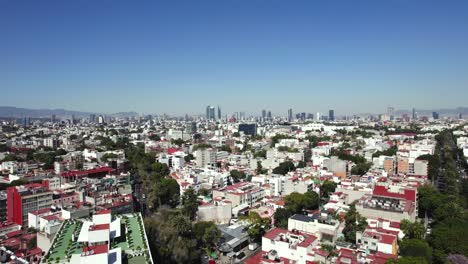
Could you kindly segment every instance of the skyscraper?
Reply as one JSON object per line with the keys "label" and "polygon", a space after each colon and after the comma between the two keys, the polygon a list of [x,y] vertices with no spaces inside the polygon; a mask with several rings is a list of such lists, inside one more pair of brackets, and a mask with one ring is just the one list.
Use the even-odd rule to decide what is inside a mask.
{"label": "skyscraper", "polygon": [[387,109],[387,113],[388,117],[390,120],[394,120],[394,108],[392,107],[388,107]]}
{"label": "skyscraper", "polygon": [[272,120],[272,115],[271,111],[268,111],[267,116],[268,120]]}
{"label": "skyscraper", "polygon": [[206,109],[206,116],[207,120],[215,120],[215,107],[213,106],[207,106]]}
{"label": "skyscraper", "polygon": [[218,120],[221,120],[221,109],[218,105],[217,111],[218,109],[217,113],[218,111]]}
{"label": "skyscraper", "polygon": [[288,110],[288,122],[292,122],[293,117],[293,113],[291,108],[289,109]]}
{"label": "skyscraper", "polygon": [[434,120],[440,119],[439,118],[439,113],[437,112],[432,112],[432,116]]}
{"label": "skyscraper", "polygon": [[265,120],[266,118],[266,114],[267,116],[266,110],[262,110],[262,119]]}
{"label": "skyscraper", "polygon": [[415,120],[417,119],[417,113],[415,108],[413,108],[412,111],[412,119]]}
{"label": "skyscraper", "polygon": [[329,112],[328,120],[331,121],[335,121],[335,117],[334,110],[330,109]]}

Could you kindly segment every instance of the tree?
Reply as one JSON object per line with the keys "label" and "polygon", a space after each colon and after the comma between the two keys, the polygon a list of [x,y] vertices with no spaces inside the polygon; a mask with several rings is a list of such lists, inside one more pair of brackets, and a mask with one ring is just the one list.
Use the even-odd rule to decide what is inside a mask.
{"label": "tree", "polygon": [[307,165],[308,164],[304,161],[300,161],[297,166],[297,168],[305,168]]}
{"label": "tree", "polygon": [[54,151],[50,151],[52,152],[38,152],[33,154],[34,159],[39,162],[44,163],[43,168],[46,169],[52,169],[55,161],[55,157],[56,155]]}
{"label": "tree", "polygon": [[280,134],[278,134],[274,136],[271,139],[271,147],[275,147],[276,143],[277,143],[282,139],[287,139],[292,138],[291,136]]}
{"label": "tree", "polygon": [[461,254],[467,256],[468,254],[468,236],[465,234],[468,234],[468,218],[465,214],[465,217],[456,219],[452,219],[448,218],[443,221],[438,223],[434,226],[431,234],[428,240],[433,249],[433,254],[437,262],[443,262],[448,254]]}
{"label": "tree", "polygon": [[261,218],[259,214],[255,212],[250,211],[248,216],[240,218],[242,219],[240,220],[245,220],[248,224],[248,233],[251,240],[251,241],[255,242],[259,242],[268,229],[270,229],[270,218]]}
{"label": "tree", "polygon": [[257,161],[257,166],[256,171],[257,175],[262,174],[264,174],[268,172],[266,171],[268,170],[264,169],[263,168],[261,161]]}
{"label": "tree", "polygon": [[429,217],[433,216],[435,210],[440,207],[443,203],[443,195],[438,192],[432,185],[427,184],[418,188],[418,209],[419,217],[421,218],[425,217],[426,212]]}
{"label": "tree", "polygon": [[405,219],[400,222],[401,231],[402,230],[406,236],[410,239],[421,239],[424,237],[425,229],[423,223],[422,223],[418,221],[412,222],[406,219]]}
{"label": "tree", "polygon": [[28,250],[29,250],[33,249],[37,247],[37,237],[35,236],[27,242],[27,246]]}
{"label": "tree", "polygon": [[402,258],[394,259],[390,259],[385,263],[388,264],[427,264],[429,263],[425,258],[421,257],[400,257]]}
{"label": "tree", "polygon": [[295,164],[290,161],[287,161],[280,163],[279,166],[273,169],[273,173],[276,174],[286,175],[288,172],[293,171],[296,169]]}
{"label": "tree", "polygon": [[436,209],[435,210],[433,214],[435,219],[438,221],[442,221],[446,219],[460,219],[464,217],[464,210],[457,202],[453,201],[447,201],[443,203]]}
{"label": "tree", "polygon": [[198,210],[198,200],[194,190],[190,188],[186,190],[182,196],[181,202],[182,206],[182,212],[185,216],[189,217],[190,220],[194,220],[196,216],[196,214]]}
{"label": "tree", "polygon": [[234,182],[235,183],[239,182],[241,179],[245,179],[246,177],[245,173],[238,170],[231,170],[230,172],[230,176],[231,176]]}
{"label": "tree", "polygon": [[300,213],[304,210],[314,210],[318,208],[319,202],[319,198],[318,194],[312,191],[310,191],[303,194],[299,194],[301,193],[294,192],[289,195],[285,196],[284,201],[285,199],[285,208],[293,214]]}
{"label": "tree", "polygon": [[401,256],[414,257],[421,257],[426,258],[427,262],[431,262],[432,258],[432,249],[428,244],[428,243],[422,240],[418,239],[404,239],[400,244],[400,252]]}
{"label": "tree", "polygon": [[343,233],[345,237],[345,240],[352,243],[356,243],[356,232],[360,231],[360,232],[364,231],[367,226],[367,222],[365,217],[363,217],[358,213],[356,209],[355,204],[350,204],[350,208],[345,217],[345,228],[343,229]]}
{"label": "tree", "polygon": [[211,148],[213,147],[209,144],[202,143],[200,144],[194,145],[192,150],[195,151],[200,149],[201,150],[209,148]]}
{"label": "tree", "polygon": [[106,162],[111,159],[116,159],[118,156],[116,154],[112,153],[106,153],[101,157],[101,161]]}
{"label": "tree", "polygon": [[329,198],[329,194],[335,192],[335,191],[337,184],[335,182],[331,181],[324,181],[321,186],[321,190],[323,197],[328,198]]}
{"label": "tree", "polygon": [[369,163],[363,162],[365,163],[358,163],[354,166],[352,167],[351,172],[354,175],[364,175],[370,169],[371,165]]}
{"label": "tree", "polygon": [[185,156],[184,159],[185,162],[189,162],[193,160],[194,158],[195,157],[191,154],[189,154]]}
{"label": "tree", "polygon": [[179,184],[174,179],[170,178],[164,178],[160,180],[155,182],[154,182],[148,192],[148,202],[152,208],[157,208],[162,205],[167,205],[173,208],[177,206],[179,202],[180,192],[179,188]]}
{"label": "tree", "polygon": [[240,133],[238,132],[234,132],[232,135],[232,137],[240,137]]}
{"label": "tree", "polygon": [[9,149],[7,145],[5,144],[0,144],[0,152],[7,152]]}
{"label": "tree", "polygon": [[202,188],[198,190],[198,194],[199,196],[203,196],[207,197],[210,196],[211,192],[211,191],[204,188]]}
{"label": "tree", "polygon": [[215,224],[211,221],[201,221],[203,222],[199,222],[195,223],[193,228],[195,237],[196,237],[200,244],[202,248],[209,249],[213,248],[219,241],[221,237],[221,233]]}
{"label": "tree", "polygon": [[161,140],[160,136],[156,134],[153,134],[148,137],[148,138],[153,141],[160,141]]}
{"label": "tree", "polygon": [[199,251],[197,249],[197,241],[193,232],[191,224],[189,220],[178,212],[173,210],[162,209],[150,218],[146,218],[144,222],[148,237],[149,246],[155,263],[167,263],[171,264],[182,263],[200,263]]}
{"label": "tree", "polygon": [[274,224],[277,228],[278,227],[286,229],[288,228],[288,220],[292,215],[290,211],[285,208],[279,208],[275,211],[274,216]]}
{"label": "tree", "polygon": [[171,143],[176,145],[180,147],[181,146],[186,142],[182,139],[180,138],[176,139],[171,139]]}
{"label": "tree", "polygon": [[256,151],[254,154],[254,158],[266,158],[266,150],[258,150],[260,151]]}

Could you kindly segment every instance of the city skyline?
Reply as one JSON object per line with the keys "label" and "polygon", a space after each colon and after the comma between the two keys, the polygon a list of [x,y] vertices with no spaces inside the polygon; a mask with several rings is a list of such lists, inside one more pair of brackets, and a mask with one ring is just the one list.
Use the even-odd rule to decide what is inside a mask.
{"label": "city skyline", "polygon": [[109,112],[132,111],[144,113],[165,113],[184,114],[190,112],[200,112],[200,106],[212,104],[221,105],[224,112],[234,112],[238,109],[248,112],[256,112],[264,108],[276,113],[285,113],[290,106],[299,111],[328,111],[331,107],[338,113],[386,112],[383,108],[390,104],[396,109],[420,109],[449,108],[465,105],[468,82],[468,34],[466,30],[468,3],[461,1],[429,4],[425,1],[390,1],[379,3],[371,1],[329,3],[325,1],[296,1],[292,4],[283,1],[229,2],[216,1],[168,3],[142,2],[138,5],[119,2],[33,2],[1,1],[0,6],[0,33],[8,38],[0,44],[0,85],[5,104],[19,107],[42,108],[66,108],[91,112]]}

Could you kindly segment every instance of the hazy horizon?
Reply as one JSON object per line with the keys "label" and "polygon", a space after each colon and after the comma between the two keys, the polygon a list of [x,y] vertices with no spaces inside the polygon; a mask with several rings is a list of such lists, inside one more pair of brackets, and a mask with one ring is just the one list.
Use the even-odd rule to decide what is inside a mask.
{"label": "hazy horizon", "polygon": [[389,105],[397,109],[428,109],[453,108],[466,105],[468,82],[468,1],[460,1],[352,1],[170,1],[166,2],[146,1],[133,2],[113,1],[7,1],[0,2],[0,32],[4,39],[0,44],[0,83],[4,105],[28,108],[60,108],[77,111],[110,113],[132,111],[142,113],[203,114],[206,105],[221,106],[224,113],[240,112],[257,113],[264,108],[280,115],[292,107],[295,112],[324,112],[333,108],[338,116],[344,113],[384,113]]}

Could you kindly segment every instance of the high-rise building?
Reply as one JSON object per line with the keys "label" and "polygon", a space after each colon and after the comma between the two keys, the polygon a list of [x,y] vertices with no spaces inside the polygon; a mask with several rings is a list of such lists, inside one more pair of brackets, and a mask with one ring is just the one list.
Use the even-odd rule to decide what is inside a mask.
{"label": "high-rise building", "polygon": [[312,113],[308,113],[307,115],[307,119],[309,120],[313,120],[314,119],[314,115]]}
{"label": "high-rise building", "polygon": [[306,117],[306,113],[305,112],[301,112],[303,113],[300,113],[300,119],[301,121],[305,121]]}
{"label": "high-rise building", "polygon": [[392,107],[388,107],[387,110],[387,115],[390,120],[394,120],[394,108]]}
{"label": "high-rise building", "polygon": [[51,118],[51,122],[54,123],[56,122],[56,116],[54,113]]}
{"label": "high-rise building", "polygon": [[218,120],[221,120],[222,116],[221,118],[221,109],[218,105],[217,111],[218,115]]}
{"label": "high-rise building", "polygon": [[246,135],[255,136],[257,132],[257,128],[255,123],[253,124],[239,124],[238,131],[241,132],[242,132]]}
{"label": "high-rise building", "polygon": [[434,120],[440,119],[439,118],[439,113],[437,112],[432,112],[432,116]]}
{"label": "high-rise building", "polygon": [[28,226],[28,213],[34,211],[41,209],[50,208],[53,203],[53,193],[49,190],[49,186],[48,181],[43,181],[43,183],[38,183],[26,184],[21,186],[9,187],[7,189],[7,217],[8,221],[24,226]]}
{"label": "high-rise building", "polygon": [[27,127],[30,126],[30,118],[28,117],[24,117],[22,120],[22,125],[23,127]]}
{"label": "high-rise building", "polygon": [[316,121],[320,121],[321,119],[320,120],[321,116],[321,113],[319,112],[317,112],[315,118],[316,116]]}
{"label": "high-rise building", "polygon": [[240,117],[239,115],[240,120],[245,120],[246,118],[246,113],[244,112],[240,112]]}
{"label": "high-rise building", "polygon": [[89,121],[92,123],[96,122],[96,115],[94,114],[90,114]]}
{"label": "high-rise building", "polygon": [[268,120],[272,120],[272,115],[271,111],[268,111],[267,116]]}
{"label": "high-rise building", "polygon": [[413,120],[417,120],[418,116],[417,118],[417,113],[415,108],[413,108],[412,111],[412,118]]}
{"label": "high-rise building", "polygon": [[292,122],[293,118],[293,112],[291,108],[289,109],[288,110],[288,122]]}
{"label": "high-rise building", "polygon": [[329,114],[328,119],[330,121],[335,121],[335,117],[334,110],[330,109],[332,110],[329,110]]}
{"label": "high-rise building", "polygon": [[188,123],[188,124],[186,128],[186,132],[189,134],[196,134],[197,132],[197,123],[195,122],[192,122]]}
{"label": "high-rise building", "polygon": [[265,120],[266,118],[267,113],[266,110],[262,110],[262,119]]}
{"label": "high-rise building", "polygon": [[206,116],[207,120],[215,120],[215,107],[213,106],[207,106],[206,109]]}

